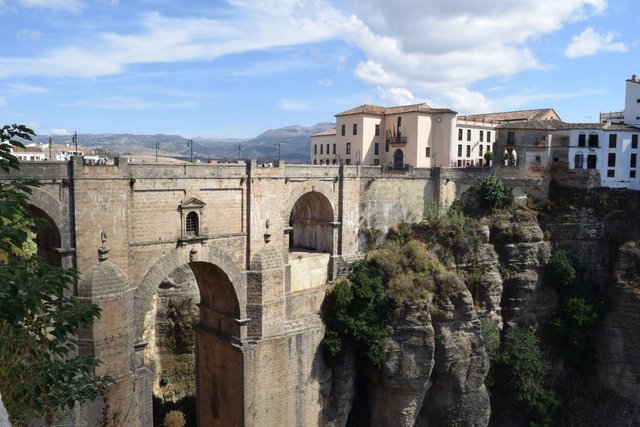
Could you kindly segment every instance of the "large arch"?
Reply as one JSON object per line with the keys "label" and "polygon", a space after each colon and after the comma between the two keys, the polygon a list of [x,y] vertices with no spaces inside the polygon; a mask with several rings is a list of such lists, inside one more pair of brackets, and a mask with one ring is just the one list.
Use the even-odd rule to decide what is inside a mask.
{"label": "large arch", "polygon": [[289,226],[291,231],[289,248],[299,248],[301,249],[332,253],[333,249],[333,224],[334,214],[333,209],[329,200],[325,195],[319,192],[312,191],[303,195],[296,201],[291,210],[289,217]]}
{"label": "large arch", "polygon": [[394,160],[394,170],[403,170],[404,168],[404,154],[402,150],[402,149],[397,148],[399,149],[396,149],[393,156]]}
{"label": "large arch", "polygon": [[197,415],[199,426],[213,426],[244,425],[244,355],[242,349],[242,341],[246,334],[246,274],[236,266],[228,255],[213,246],[201,255],[195,251],[195,247],[181,247],[157,260],[147,273],[138,289],[136,297],[136,316],[141,313],[143,324],[137,319],[136,332],[139,340],[145,334],[144,328],[155,328],[152,323],[144,325],[144,317],[153,307],[153,300],[164,278],[179,268],[185,268],[187,264],[193,273],[200,294],[199,313],[199,322],[194,326],[195,338],[195,366]]}

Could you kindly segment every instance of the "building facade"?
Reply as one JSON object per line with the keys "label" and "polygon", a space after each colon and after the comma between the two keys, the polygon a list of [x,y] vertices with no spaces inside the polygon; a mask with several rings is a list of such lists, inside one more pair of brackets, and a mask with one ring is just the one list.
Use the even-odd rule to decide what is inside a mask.
{"label": "building facade", "polygon": [[314,164],[342,164],[383,165],[396,170],[401,170],[410,166],[417,167],[429,167],[437,165],[448,165],[453,152],[450,143],[455,127],[456,112],[452,110],[431,108],[426,104],[420,104],[392,107],[384,107],[367,104],[336,114],[336,129],[311,136],[311,159]]}

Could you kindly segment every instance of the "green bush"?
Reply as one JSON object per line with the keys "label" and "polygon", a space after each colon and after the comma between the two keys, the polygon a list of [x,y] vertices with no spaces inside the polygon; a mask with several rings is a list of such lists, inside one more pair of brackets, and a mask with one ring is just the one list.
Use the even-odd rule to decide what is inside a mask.
{"label": "green bush", "polygon": [[505,398],[514,400],[516,404],[529,413],[533,423],[540,425],[552,425],[553,415],[558,405],[554,392],[545,386],[548,367],[542,356],[538,340],[533,331],[523,328],[510,328],[505,335],[501,346],[495,357],[495,362],[492,367],[492,377]]}
{"label": "green bush", "polygon": [[507,207],[511,204],[512,198],[511,192],[507,190],[503,180],[492,174],[484,178],[479,181],[479,190],[481,201],[485,208],[492,209]]}
{"label": "green bush", "polygon": [[384,360],[386,346],[385,344],[386,328],[390,321],[393,311],[393,302],[387,295],[380,271],[374,266],[365,261],[359,261],[354,264],[348,281],[340,281],[335,285],[325,317],[327,329],[323,342],[326,354],[330,361],[337,361],[347,345],[353,345],[357,355],[362,355],[366,365],[379,368]]}
{"label": "green bush", "polygon": [[567,252],[563,250],[555,250],[552,254],[546,268],[546,276],[549,282],[555,287],[557,291],[563,295],[571,292],[576,286],[577,274],[576,265]]}

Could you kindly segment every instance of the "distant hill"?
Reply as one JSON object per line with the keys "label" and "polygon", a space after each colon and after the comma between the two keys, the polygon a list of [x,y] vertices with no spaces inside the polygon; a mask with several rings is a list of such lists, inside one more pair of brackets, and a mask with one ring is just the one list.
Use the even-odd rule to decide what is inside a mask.
{"label": "distant hill", "polygon": [[[194,160],[225,159],[256,159],[260,161],[270,161],[278,158],[278,143],[280,150],[280,157],[289,162],[303,162],[309,160],[310,146],[310,136],[336,126],[330,123],[321,123],[310,127],[295,125],[277,129],[268,130],[253,139],[209,138],[193,138],[194,146],[193,150]],[[178,135],[166,135],[162,134],[150,135],[120,134],[78,134],[78,146],[90,148],[110,157],[117,155],[151,155],[155,153],[156,143],[159,143],[159,154],[187,160],[191,154],[187,139]],[[72,145],[72,135],[51,135],[54,144],[67,144]],[[49,135],[40,135],[35,138],[35,142],[42,144],[47,144],[49,140]]]}

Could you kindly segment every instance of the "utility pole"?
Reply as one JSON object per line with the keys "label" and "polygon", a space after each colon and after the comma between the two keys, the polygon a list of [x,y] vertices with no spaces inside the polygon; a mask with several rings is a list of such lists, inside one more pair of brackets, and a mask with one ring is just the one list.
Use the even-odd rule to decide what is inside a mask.
{"label": "utility pole", "polygon": [[52,149],[53,141],[52,143],[52,138],[50,135],[49,140],[49,160],[51,160],[52,154]]}
{"label": "utility pole", "polygon": [[193,163],[193,140],[191,139],[187,141],[188,148],[189,146],[190,148],[190,162]]}
{"label": "utility pole", "polygon": [[158,152],[160,144],[161,143],[157,142],[155,144],[156,153],[155,154],[155,162],[158,163]]}
{"label": "utility pole", "polygon": [[75,152],[77,156],[78,148],[78,144],[77,131],[73,134],[72,141],[75,145]]}
{"label": "utility pole", "polygon": [[281,156],[281,143],[275,143],[273,147],[278,150],[278,165],[280,164]]}

